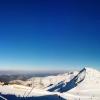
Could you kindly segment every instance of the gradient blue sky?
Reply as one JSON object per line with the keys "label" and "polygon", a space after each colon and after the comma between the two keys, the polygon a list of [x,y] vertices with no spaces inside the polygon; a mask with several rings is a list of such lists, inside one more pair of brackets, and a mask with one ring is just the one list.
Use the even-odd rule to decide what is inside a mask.
{"label": "gradient blue sky", "polygon": [[80,68],[86,66],[94,67],[98,69],[100,69],[100,4],[99,0],[0,0],[0,69],[34,69],[32,70],[39,69],[43,70],[46,69],[71,69],[76,68],[74,69]]}

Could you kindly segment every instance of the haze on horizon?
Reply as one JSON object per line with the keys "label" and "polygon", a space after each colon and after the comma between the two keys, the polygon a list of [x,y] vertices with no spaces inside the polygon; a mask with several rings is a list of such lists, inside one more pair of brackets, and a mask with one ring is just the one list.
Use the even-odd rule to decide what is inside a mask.
{"label": "haze on horizon", "polygon": [[4,1],[0,1],[0,69],[4,69],[2,70],[8,69],[8,70],[12,69],[17,70],[17,69],[21,69],[28,70],[26,69],[41,70],[46,70],[46,69],[50,70],[55,69],[53,70],[66,69],[78,69],[82,67],[82,68],[86,66],[93,67],[99,69],[100,69],[100,1],[98,0],[93,1],[89,0],[8,0],[2,0]]}

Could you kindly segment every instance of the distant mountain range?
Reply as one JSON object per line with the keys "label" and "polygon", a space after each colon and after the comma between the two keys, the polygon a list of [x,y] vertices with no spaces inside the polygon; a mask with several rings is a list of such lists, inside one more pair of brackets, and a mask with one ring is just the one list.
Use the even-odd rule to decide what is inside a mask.
{"label": "distant mountain range", "polygon": [[19,80],[26,81],[26,80],[31,78],[34,77],[43,77],[53,75],[57,75],[59,73],[64,73],[62,71],[60,72],[36,72],[32,71],[34,72],[30,71],[29,72],[27,71],[19,71],[21,72],[13,71],[0,71],[0,82],[5,82],[9,83],[11,81],[15,80]]}

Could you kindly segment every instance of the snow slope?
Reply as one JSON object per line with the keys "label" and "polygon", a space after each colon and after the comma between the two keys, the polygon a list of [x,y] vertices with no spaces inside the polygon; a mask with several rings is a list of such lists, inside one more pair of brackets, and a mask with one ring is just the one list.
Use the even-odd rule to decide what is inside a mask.
{"label": "snow slope", "polygon": [[[73,97],[76,96],[78,96],[79,99],[79,97],[84,99],[81,100],[84,100],[85,97],[85,100],[86,100],[87,97],[87,100],[100,100],[100,72],[94,69],[90,68],[84,68],[77,76],[77,81],[76,79],[77,86],[74,88],[68,91],[67,94],[69,94],[73,95]],[[66,93],[64,93],[65,94],[66,96]],[[67,96],[68,98],[68,95]]]}
{"label": "snow slope", "polygon": [[[96,88],[100,87],[100,72],[94,69],[90,68],[83,68],[73,79],[68,82],[64,83],[66,82],[62,81],[59,83],[53,86],[49,89],[47,90],[52,91],[65,92],[70,90],[76,87],[80,88],[81,90],[83,86],[83,90],[84,89],[88,90],[86,89]],[[97,84],[96,86],[94,85]]]}
{"label": "snow slope", "polygon": [[63,95],[63,97],[67,98],[68,100],[68,98],[72,99],[76,98],[76,100],[81,100],[79,99],[84,100],[92,100],[90,99],[95,100],[100,100],[100,72],[94,69],[90,68],[85,68],[83,69],[71,80],[67,83],[65,83],[62,81],[61,83],[57,84],[48,90],[51,91],[57,91],[62,93]]}
{"label": "snow slope", "polygon": [[53,92],[49,92],[44,90],[37,89],[33,89],[32,92],[30,87],[29,87],[17,85],[8,85],[6,86],[0,86],[0,94],[1,92],[0,96],[0,100],[20,100],[18,99],[25,100],[66,100],[64,98],[60,96]]}
{"label": "snow slope", "polygon": [[[33,99],[34,100],[51,100],[50,98],[52,98],[52,100],[96,100],[100,100],[100,72],[94,69],[90,68],[83,68],[79,73],[75,74],[63,74],[56,76],[50,76],[42,78],[42,83],[43,81],[46,88],[45,89],[43,88],[37,89],[33,87],[29,87],[21,85],[16,85],[16,84],[4,86],[0,85],[0,93],[2,94],[11,95],[16,95],[17,97],[21,96],[22,97],[32,97]],[[48,87],[46,86],[53,83],[54,84]],[[37,82],[37,87],[40,83]],[[48,99],[45,99],[45,97],[47,98],[48,96]],[[4,95],[0,95],[2,96]],[[16,98],[15,100],[17,100]]]}
{"label": "snow slope", "polygon": [[73,78],[78,72],[76,71],[72,72],[63,74],[59,74],[55,76],[39,77],[34,77],[29,79],[25,82],[22,82],[18,80],[17,82],[17,80],[15,81],[12,82],[15,83],[21,82],[22,85],[34,87],[36,89],[46,89],[51,86],[54,85],[55,85],[60,82],[63,81],[67,82]]}

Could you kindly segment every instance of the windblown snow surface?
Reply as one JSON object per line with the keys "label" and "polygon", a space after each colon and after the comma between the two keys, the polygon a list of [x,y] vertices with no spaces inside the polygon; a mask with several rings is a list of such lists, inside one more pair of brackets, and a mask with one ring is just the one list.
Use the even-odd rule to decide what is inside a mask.
{"label": "windblown snow surface", "polygon": [[[32,88],[27,86],[12,84],[14,85],[8,85],[0,86],[0,100],[32,100],[100,100],[100,72],[94,69],[90,68],[84,68],[76,74],[67,74],[69,75],[63,74],[59,75],[59,78],[58,76],[54,76],[44,77],[44,79],[42,80],[49,80],[50,77],[50,80],[53,80],[53,81],[49,81],[49,84],[48,81],[43,81],[43,85],[44,84],[46,84],[46,86],[42,85],[45,87],[43,88],[37,89],[33,87]],[[55,78],[56,81],[54,81]],[[53,85],[50,85],[51,84]],[[4,99],[5,98],[7,99]]]}

